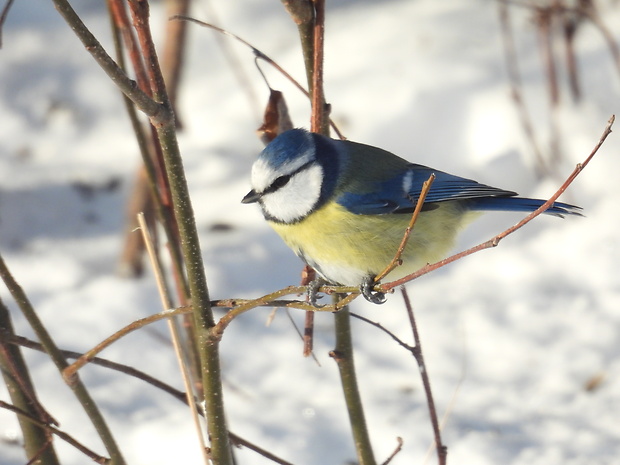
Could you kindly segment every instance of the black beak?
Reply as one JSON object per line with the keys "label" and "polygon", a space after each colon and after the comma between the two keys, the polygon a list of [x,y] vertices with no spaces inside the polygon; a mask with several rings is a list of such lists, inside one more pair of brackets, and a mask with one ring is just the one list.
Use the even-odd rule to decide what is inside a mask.
{"label": "black beak", "polygon": [[261,194],[257,193],[255,190],[251,190],[248,194],[244,196],[244,197],[241,201],[241,203],[247,204],[256,202],[261,198]]}

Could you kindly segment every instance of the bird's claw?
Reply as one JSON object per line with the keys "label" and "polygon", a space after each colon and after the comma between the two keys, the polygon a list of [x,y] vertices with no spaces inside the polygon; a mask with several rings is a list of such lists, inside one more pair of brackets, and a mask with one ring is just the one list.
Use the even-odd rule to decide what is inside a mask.
{"label": "bird's claw", "polygon": [[315,307],[320,308],[324,306],[317,303],[318,298],[319,299],[323,297],[318,294],[320,287],[326,284],[325,280],[319,277],[317,277],[309,283],[307,287],[307,297],[310,304]]}
{"label": "bird's claw", "polygon": [[360,286],[360,291],[366,300],[372,303],[377,304],[382,304],[386,302],[386,298],[385,293],[374,290],[375,283],[374,277],[366,277],[362,282]]}

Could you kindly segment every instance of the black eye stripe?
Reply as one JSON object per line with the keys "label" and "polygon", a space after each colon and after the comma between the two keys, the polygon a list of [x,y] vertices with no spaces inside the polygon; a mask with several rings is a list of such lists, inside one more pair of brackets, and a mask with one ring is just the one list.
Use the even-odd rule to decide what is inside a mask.
{"label": "black eye stripe", "polygon": [[274,192],[281,188],[287,184],[291,178],[292,175],[285,175],[279,177],[275,179],[271,185],[264,191],[264,194]]}
{"label": "black eye stripe", "polygon": [[290,180],[293,176],[302,171],[308,167],[315,162],[315,160],[311,160],[298,168],[290,174],[284,175],[277,178],[264,190],[262,194],[272,193],[278,190],[286,185]]}

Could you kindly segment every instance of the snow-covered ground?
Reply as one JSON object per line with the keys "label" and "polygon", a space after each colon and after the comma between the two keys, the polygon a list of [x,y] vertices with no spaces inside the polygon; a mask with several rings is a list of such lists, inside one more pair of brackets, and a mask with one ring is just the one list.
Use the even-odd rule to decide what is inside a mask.
{"label": "snow-covered ground", "polygon": [[[479,253],[409,285],[439,410],[448,413],[443,432],[450,464],[611,464],[620,462],[620,191],[618,180],[620,139],[614,133],[562,199],[584,207],[586,218],[540,218],[490,251]],[[0,251],[60,347],[83,352],[128,322],[161,310],[151,273],[136,281],[115,274],[123,236],[125,203],[140,158],[118,94],[47,0],[16,1],[4,28],[0,64]],[[509,94],[496,1],[328,1],[326,47],[326,91],[335,119],[349,139],[386,148],[408,159],[531,196],[548,197],[597,142],[609,117],[620,109],[620,76],[599,30],[584,25],[576,39],[583,100],[571,103],[561,62],[561,103],[556,112],[563,157],[552,164],[553,176],[540,177]],[[186,129],[179,135],[199,227],[212,297],[252,297],[298,282],[299,261],[267,226],[256,208],[239,203],[249,188],[249,168],[261,145],[254,134],[268,92],[253,64],[251,52],[229,42],[253,87],[243,90],[211,31],[192,26],[180,110]],[[269,310],[255,310],[234,321],[224,336],[221,349],[230,430],[299,465],[350,464],[355,457],[334,363],[326,354],[333,348],[332,315],[317,314],[315,350],[320,365],[301,356],[301,342],[283,311],[266,327]],[[388,456],[402,436],[405,445],[392,464],[423,463],[432,435],[415,360],[376,328],[354,321],[356,356],[371,435],[379,462]],[[130,464],[198,464],[200,457],[188,410],[175,399],[141,382],[98,367],[85,367],[82,376],[104,412]],[[215,11],[218,23],[253,43],[302,81],[304,76],[296,28],[278,1],[241,0],[233,2],[200,2],[192,15],[208,20]],[[531,14],[522,7],[511,7],[526,100],[541,147],[548,153],[550,128],[546,82]],[[66,432],[103,454],[103,449],[76,401],[46,356],[25,351],[41,400]],[[164,324],[134,333],[105,351],[102,356],[137,367],[182,389]],[[411,339],[401,297],[395,293],[383,307],[356,301],[352,310],[381,323],[406,341]],[[483,241],[520,218],[513,215],[489,214],[463,234],[459,249]],[[20,433],[13,415],[0,410],[0,464],[24,464],[21,450],[8,442]],[[272,86],[284,90],[296,125],[308,127],[309,103],[265,64]],[[89,26],[110,48],[109,27],[102,2],[79,8]],[[33,336],[3,285],[0,296],[11,308],[18,334]],[[65,465],[88,463],[85,457],[58,440],[56,445]],[[603,20],[612,32],[620,30],[620,10],[603,1]],[[270,463],[251,451],[238,450],[238,464]],[[153,8],[155,34],[160,38],[165,18],[158,7]],[[585,387],[595,377],[603,380],[593,391]],[[211,227],[221,222],[231,226],[227,231]],[[90,194],[79,186],[95,186]],[[0,398],[9,400],[4,386]]]}

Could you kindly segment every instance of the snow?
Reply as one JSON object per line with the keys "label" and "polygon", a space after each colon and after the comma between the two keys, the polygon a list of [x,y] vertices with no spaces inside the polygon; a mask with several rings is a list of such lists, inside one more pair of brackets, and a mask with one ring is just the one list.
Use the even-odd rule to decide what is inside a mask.
{"label": "snow", "polygon": [[[586,218],[539,218],[491,250],[476,254],[407,286],[415,307],[438,410],[448,413],[443,432],[450,464],[613,464],[620,458],[620,278],[619,157],[620,140],[615,132],[562,199],[584,207]],[[60,347],[84,352],[124,325],[162,309],[151,273],[133,281],[116,275],[124,225],[125,205],[139,159],[120,96],[51,6],[51,2],[34,0],[14,3],[4,30],[0,67],[0,251]],[[531,196],[548,197],[593,147],[620,101],[620,79],[600,31],[585,25],[576,40],[584,100],[571,102],[562,70],[561,105],[555,110],[563,157],[552,164],[552,176],[540,177],[510,96],[501,42],[497,3],[480,0],[452,2],[394,0],[389,2],[327,2],[326,91],[336,121],[349,139],[385,148],[414,161]],[[257,296],[298,282],[299,261],[267,226],[256,208],[239,203],[249,188],[249,169],[261,146],[253,131],[260,125],[261,107],[268,94],[250,52],[236,43],[229,43],[253,87],[242,90],[212,32],[192,26],[180,108],[185,130],[179,135],[199,229],[212,298]],[[221,349],[229,425],[233,432],[296,464],[352,463],[355,456],[334,362],[327,355],[334,345],[331,314],[316,314],[315,352],[321,366],[301,356],[301,343],[283,310],[267,326],[268,309],[256,309],[235,320],[225,332]],[[402,436],[405,445],[392,464],[424,463],[432,435],[416,363],[408,353],[375,328],[353,320],[357,363],[370,431],[378,462],[389,456]],[[129,464],[201,463],[188,409],[168,395],[129,377],[89,365],[81,375],[110,423]],[[302,81],[304,76],[295,27],[279,2],[246,0],[197,6],[194,17],[207,20],[217,13],[218,23],[251,42]],[[547,153],[551,131],[545,81],[535,31],[526,8],[511,7],[526,101],[541,148]],[[66,431],[103,455],[99,439],[48,358],[25,349],[41,401]],[[136,367],[179,388],[183,387],[163,322],[126,337],[103,352],[102,356]],[[380,308],[357,300],[351,309],[382,324],[408,343],[412,339],[399,293]],[[482,242],[518,220],[516,215],[489,214],[463,233],[458,249]],[[20,435],[14,415],[0,410],[0,463],[11,465],[26,463],[20,449],[6,441]],[[284,90],[295,124],[308,127],[309,102],[264,63],[272,87]],[[109,28],[103,4],[79,8],[87,23],[109,48]],[[10,307],[18,334],[34,336],[2,285],[0,296]],[[55,443],[65,465],[86,463],[86,458],[61,441]],[[609,30],[620,28],[620,9],[600,1]],[[270,463],[249,450],[239,449],[238,464]],[[154,4],[153,21],[156,40],[161,41],[164,13]],[[598,376],[602,381],[594,390],[586,390],[587,383]],[[221,223],[232,226],[224,232],[211,227]],[[300,325],[304,315],[292,310],[292,316]],[[9,400],[5,387],[1,387],[0,399]],[[95,185],[91,194],[80,186]]]}

